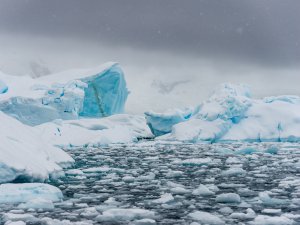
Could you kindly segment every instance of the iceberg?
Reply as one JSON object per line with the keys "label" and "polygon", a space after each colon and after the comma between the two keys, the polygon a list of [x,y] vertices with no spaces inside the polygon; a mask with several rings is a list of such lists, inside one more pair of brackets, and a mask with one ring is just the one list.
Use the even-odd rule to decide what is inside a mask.
{"label": "iceberg", "polygon": [[171,132],[173,125],[189,120],[190,118],[198,112],[199,108],[199,107],[194,108],[186,108],[182,110],[180,109],[168,110],[167,112],[163,113],[156,113],[151,111],[149,112],[145,112],[145,113],[147,124],[151,130],[152,133],[156,136],[160,136]]}
{"label": "iceberg", "polygon": [[62,168],[67,167],[72,165],[74,161],[69,155],[62,150],[49,144],[42,139],[38,129],[21,123],[21,122],[7,115],[0,111],[0,129],[1,133],[0,138],[0,184],[8,182],[44,181],[48,179],[63,175]]}
{"label": "iceberg", "polygon": [[0,73],[0,80],[3,80],[7,85],[0,83],[0,89],[2,93],[0,96],[0,110],[26,124],[33,126],[58,119],[77,119],[81,117],[98,118],[124,112],[125,103],[129,92],[128,92],[123,72],[117,63],[107,63],[93,69],[89,69],[71,70],[34,79],[27,76],[11,76]]}
{"label": "iceberg", "polygon": [[[155,119],[164,122],[160,123],[151,123],[156,125],[155,130],[163,129],[167,125],[169,130],[162,136],[156,138],[159,140],[179,141],[196,143],[199,142],[227,142],[238,141],[259,142],[266,141],[279,142],[283,141],[292,142],[300,141],[300,97],[287,95],[281,96],[273,96],[260,99],[255,99],[251,97],[251,93],[248,86],[244,85],[222,84],[212,95],[209,99],[201,104],[197,113],[183,121],[171,125],[163,120],[169,114],[155,114],[160,118]],[[151,128],[151,130],[155,136],[159,136]]]}

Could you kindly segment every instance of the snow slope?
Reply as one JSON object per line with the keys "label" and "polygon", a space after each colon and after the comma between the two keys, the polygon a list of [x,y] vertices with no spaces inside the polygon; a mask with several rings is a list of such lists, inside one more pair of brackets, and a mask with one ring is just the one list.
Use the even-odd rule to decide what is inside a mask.
{"label": "snow slope", "polygon": [[1,131],[0,140],[0,183],[10,182],[15,180],[42,181],[46,180],[51,176],[56,176],[60,174],[63,167],[71,165],[73,163],[73,159],[66,153],[62,150],[53,146],[42,139],[38,129],[25,125],[0,111],[0,133]]}
{"label": "snow slope", "polygon": [[[199,112],[192,116],[188,120],[173,125],[170,133],[157,138],[163,140],[176,140],[190,142],[220,142],[243,141],[300,141],[300,97],[296,96],[285,96],[269,97],[262,99],[255,99],[251,98],[251,94],[248,87],[244,85],[224,84],[217,88],[209,99],[201,104]],[[157,131],[165,125],[158,124]],[[161,122],[165,115],[161,115]]]}
{"label": "snow slope", "polygon": [[[0,89],[4,90],[0,96],[0,110],[26,124],[32,125],[36,125],[58,119],[77,119],[80,117],[102,117],[123,112],[128,93],[123,73],[118,64],[114,63],[107,63],[93,69],[83,69],[71,70],[56,74],[46,76],[35,79],[27,76],[11,76],[0,73],[0,78],[3,82],[0,85]],[[8,89],[2,84],[4,81]]]}

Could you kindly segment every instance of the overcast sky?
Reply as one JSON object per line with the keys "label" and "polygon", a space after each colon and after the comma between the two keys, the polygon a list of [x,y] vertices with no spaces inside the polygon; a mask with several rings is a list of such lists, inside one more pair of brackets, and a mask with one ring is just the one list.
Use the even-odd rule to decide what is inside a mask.
{"label": "overcast sky", "polygon": [[[195,104],[206,98],[213,87],[222,82],[244,82],[250,84],[259,96],[275,94],[300,94],[298,86],[300,82],[299,66],[300,58],[300,0],[294,0],[188,0],[88,0],[53,0],[49,1],[31,0],[0,0],[0,68],[8,73],[30,73],[32,62],[44,65],[50,71],[54,72],[72,67],[80,67],[95,66],[106,61],[118,61],[123,66],[133,98],[128,103],[139,112],[138,104],[146,102],[157,110],[163,110],[165,106],[175,107],[181,104]],[[160,95],[171,103],[155,105],[151,99]],[[146,84],[141,90],[141,81]]]}

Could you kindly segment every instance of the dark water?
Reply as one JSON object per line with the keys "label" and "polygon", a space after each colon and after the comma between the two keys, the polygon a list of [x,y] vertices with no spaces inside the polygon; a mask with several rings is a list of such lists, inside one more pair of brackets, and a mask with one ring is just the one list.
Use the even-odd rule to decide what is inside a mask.
{"label": "dark water", "polygon": [[[114,145],[109,147],[84,149],[80,148],[67,149],[76,162],[74,170],[66,170],[66,177],[50,183],[61,189],[64,195],[64,202],[56,203],[53,210],[48,210],[29,211],[28,213],[36,217],[35,221],[28,222],[28,224],[48,224],[45,222],[41,222],[39,218],[48,217],[61,220],[70,220],[71,224],[80,221],[93,224],[126,224],[135,222],[121,221],[100,221],[98,216],[104,211],[110,208],[133,208],[137,207],[155,212],[155,217],[151,218],[158,224],[189,224],[196,220],[192,219],[188,214],[195,211],[205,211],[217,216],[227,224],[251,224],[258,215],[279,216],[290,219],[295,224],[300,224],[300,145],[294,144],[266,144],[220,144],[210,145],[166,144],[151,142],[130,145]],[[217,201],[215,197],[225,193],[235,193],[240,196],[241,202],[226,203]],[[201,183],[210,190],[212,194],[203,196],[193,194],[193,190],[197,189]],[[171,193],[174,199],[165,203],[156,203],[152,201],[158,199],[165,193]],[[254,216],[235,217],[230,214],[235,212],[245,213],[249,207],[255,212]],[[16,209],[16,205],[6,205],[1,208],[3,213]],[[259,194],[266,191],[270,191],[267,199],[261,198]],[[276,211],[262,211],[266,209],[281,209]],[[247,147],[251,147],[246,151],[236,152]],[[192,161],[184,161],[193,158],[198,160]]]}

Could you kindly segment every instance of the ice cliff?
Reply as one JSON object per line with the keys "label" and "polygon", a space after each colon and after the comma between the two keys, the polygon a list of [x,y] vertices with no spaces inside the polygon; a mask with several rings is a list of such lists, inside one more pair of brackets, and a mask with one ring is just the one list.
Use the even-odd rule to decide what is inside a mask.
{"label": "ice cliff", "polygon": [[27,76],[11,76],[0,73],[0,110],[28,125],[37,125],[57,119],[77,119],[80,117],[103,117],[123,112],[128,93],[123,73],[118,64],[114,63],[107,63],[96,68],[83,70],[72,70],[56,74],[46,76],[35,79]]}
{"label": "ice cliff", "polygon": [[[167,116],[170,121],[174,121],[177,115],[163,114],[158,114],[152,113],[149,118],[149,113],[146,113],[147,122],[152,131],[163,129],[168,125],[168,133],[156,139],[165,140],[176,140],[196,143],[197,142],[217,142],[240,141],[300,141],[300,98],[297,96],[285,96],[269,97],[261,99],[256,99],[252,98],[248,86],[243,85],[223,84],[216,89],[209,99],[201,104],[198,112],[194,114],[185,120],[178,121],[170,126],[170,122],[163,122]],[[155,114],[155,120],[162,123],[153,123]],[[157,136],[161,135],[156,132],[152,132]]]}

